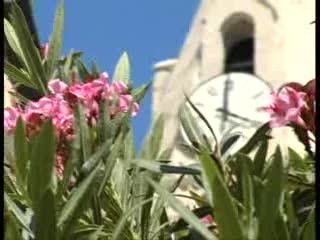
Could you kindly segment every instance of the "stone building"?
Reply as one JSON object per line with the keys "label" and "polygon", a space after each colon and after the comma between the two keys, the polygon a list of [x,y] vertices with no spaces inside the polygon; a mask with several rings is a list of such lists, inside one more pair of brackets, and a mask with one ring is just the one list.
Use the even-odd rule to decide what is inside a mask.
{"label": "stone building", "polygon": [[[159,62],[154,67],[153,110],[153,120],[160,113],[164,114],[166,124],[164,136],[163,147],[176,146],[179,141],[180,122],[178,116],[179,110],[185,102],[184,94],[191,96],[196,93],[198,88],[211,78],[211,86],[217,81],[217,88],[219,88],[219,76],[224,76],[228,73],[244,73],[247,78],[241,90],[249,94],[258,91],[253,83],[259,78],[268,83],[271,88],[275,88],[286,82],[294,81],[304,83],[315,77],[315,24],[310,24],[315,18],[315,0],[202,0],[193,20],[188,34],[179,54],[176,59],[171,59]],[[176,147],[171,157],[173,163],[184,165],[190,162],[190,157]],[[273,132],[289,143],[301,148],[288,129],[278,129]],[[235,95],[234,105],[242,110],[243,115],[248,115],[249,107],[244,107],[241,97]],[[214,104],[206,95],[202,95],[202,102],[205,106],[206,111],[212,111]],[[236,77],[232,80],[236,83],[241,77]],[[197,99],[201,99],[201,93]],[[223,90],[215,89],[219,92]]]}

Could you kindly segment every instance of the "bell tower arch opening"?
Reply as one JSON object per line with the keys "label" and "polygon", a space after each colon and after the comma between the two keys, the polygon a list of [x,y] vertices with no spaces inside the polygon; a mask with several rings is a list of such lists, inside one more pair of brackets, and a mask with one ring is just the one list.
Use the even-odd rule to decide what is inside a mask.
{"label": "bell tower arch opening", "polygon": [[244,13],[234,13],[223,22],[221,29],[223,40],[224,47],[225,51],[224,58],[224,73],[235,72],[244,72],[254,74],[255,72],[255,36],[254,23],[252,17]]}

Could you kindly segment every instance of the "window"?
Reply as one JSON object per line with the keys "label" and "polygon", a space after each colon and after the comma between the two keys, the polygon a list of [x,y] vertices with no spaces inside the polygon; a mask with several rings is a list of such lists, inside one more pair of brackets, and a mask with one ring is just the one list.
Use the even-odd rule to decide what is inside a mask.
{"label": "window", "polygon": [[241,72],[254,73],[254,47],[255,43],[254,34],[254,26],[251,17],[245,14],[241,13],[235,13],[226,20],[222,26],[221,30],[222,32],[225,51],[224,64],[224,73],[233,72]]}

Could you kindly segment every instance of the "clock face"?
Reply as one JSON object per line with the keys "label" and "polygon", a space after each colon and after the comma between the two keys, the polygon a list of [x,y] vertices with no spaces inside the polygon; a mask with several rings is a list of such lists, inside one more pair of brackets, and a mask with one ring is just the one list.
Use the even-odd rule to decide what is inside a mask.
{"label": "clock face", "polygon": [[[226,133],[235,131],[240,132],[242,135],[235,145],[236,146],[241,147],[252,135],[256,130],[268,120],[268,115],[260,110],[261,107],[266,105],[272,87],[266,82],[253,75],[245,73],[229,73],[211,79],[203,83],[191,94],[190,99],[192,103],[193,103],[209,122],[219,141],[221,140]],[[195,112],[191,110],[198,124],[202,131],[209,139],[214,140],[209,130],[205,124]],[[185,133],[182,127],[182,136],[187,143],[188,141]]]}

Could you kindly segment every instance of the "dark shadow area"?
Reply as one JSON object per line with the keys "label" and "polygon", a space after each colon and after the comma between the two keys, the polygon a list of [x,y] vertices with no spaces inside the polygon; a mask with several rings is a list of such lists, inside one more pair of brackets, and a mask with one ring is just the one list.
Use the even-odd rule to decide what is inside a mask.
{"label": "dark shadow area", "polygon": [[251,37],[239,41],[234,44],[226,51],[225,70],[223,71],[227,73],[230,72],[244,72],[253,74],[254,72],[254,39]]}

